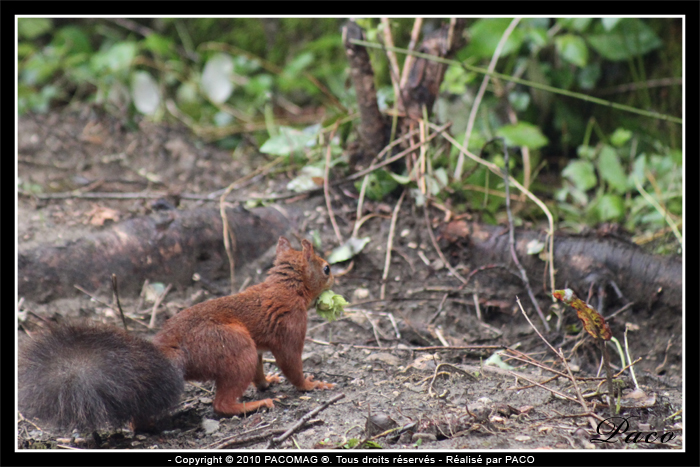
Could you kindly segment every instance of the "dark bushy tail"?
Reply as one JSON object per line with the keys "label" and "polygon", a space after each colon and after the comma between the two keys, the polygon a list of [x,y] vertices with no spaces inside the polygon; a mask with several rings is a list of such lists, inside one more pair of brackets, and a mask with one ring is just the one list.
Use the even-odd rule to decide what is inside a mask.
{"label": "dark bushy tail", "polygon": [[183,374],[151,342],[129,335],[117,328],[83,324],[79,325],[57,325],[49,331],[27,339],[25,344],[20,346],[19,372],[19,410],[26,418],[36,418],[55,429],[89,431],[106,427],[122,427],[125,423],[133,421],[139,426],[144,426],[160,417],[177,404],[184,387]]}

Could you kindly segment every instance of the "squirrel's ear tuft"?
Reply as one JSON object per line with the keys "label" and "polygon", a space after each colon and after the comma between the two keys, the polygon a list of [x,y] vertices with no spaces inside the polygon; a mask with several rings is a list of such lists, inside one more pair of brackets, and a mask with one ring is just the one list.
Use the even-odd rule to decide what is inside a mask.
{"label": "squirrel's ear tuft", "polygon": [[303,238],[301,242],[304,255],[307,261],[311,258],[314,252],[313,245],[308,240],[304,239]]}
{"label": "squirrel's ear tuft", "polygon": [[283,252],[292,249],[291,245],[288,239],[283,236],[280,236],[278,242],[276,250],[276,254],[278,255]]}

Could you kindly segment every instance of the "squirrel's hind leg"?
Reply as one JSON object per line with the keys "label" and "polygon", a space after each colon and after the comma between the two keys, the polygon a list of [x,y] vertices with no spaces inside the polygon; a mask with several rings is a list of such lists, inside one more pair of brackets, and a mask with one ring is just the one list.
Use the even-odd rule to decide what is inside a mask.
{"label": "squirrel's hind leg", "polygon": [[274,406],[273,400],[269,398],[257,401],[247,402],[239,402],[239,399],[243,394],[252,380],[252,376],[249,380],[240,379],[236,375],[232,375],[219,378],[216,382],[216,393],[213,405],[216,412],[221,415],[237,415],[255,411],[262,407],[273,408]]}
{"label": "squirrel's hind leg", "polygon": [[214,410],[221,415],[236,415],[254,411],[262,407],[273,408],[274,406],[272,399],[240,403],[239,399],[254,380],[258,383],[258,364],[262,365],[262,360],[259,356],[254,342],[245,328],[236,324],[224,325],[225,331],[218,337],[225,341],[224,347],[226,351],[222,364],[217,368],[216,383],[216,393],[214,401]]}

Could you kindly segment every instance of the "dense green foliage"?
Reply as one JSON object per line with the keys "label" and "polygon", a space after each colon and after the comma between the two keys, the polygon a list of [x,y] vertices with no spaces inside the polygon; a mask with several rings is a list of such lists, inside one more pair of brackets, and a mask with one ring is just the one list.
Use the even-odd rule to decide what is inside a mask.
{"label": "dense green foliage", "polygon": [[[233,148],[244,133],[254,135],[262,153],[290,158],[291,162],[308,167],[291,189],[307,188],[322,166],[321,155],[326,141],[318,138],[323,126],[352,115],[356,106],[341,37],[342,19],[285,18],[281,19],[142,19],[137,20],[25,18],[18,21],[18,112],[46,112],[50,107],[88,101],[129,117],[141,113],[155,119],[177,118],[199,135]],[[682,213],[682,124],[616,110],[524,85],[492,79],[476,118],[468,148],[476,154],[493,137],[503,137],[509,146],[529,148],[533,191],[555,201],[552,208],[562,223],[575,229],[605,221],[620,222],[633,231],[658,230],[678,222]],[[679,79],[682,74],[681,23],[679,19],[592,18],[523,18],[505,43],[496,70],[503,74],[680,118],[682,93]],[[503,180],[468,160],[461,181],[452,178],[459,150],[439,144],[429,148],[428,192],[457,209],[481,210],[485,220],[500,220],[504,199],[488,192],[503,191]],[[440,121],[453,120],[452,134],[462,143],[467,119],[483,75],[456,65],[448,69],[434,113]],[[467,20],[468,43],[455,57],[462,64],[486,67],[511,19],[505,18]],[[378,200],[401,185],[417,186],[407,173],[377,172],[370,177],[368,196]],[[381,109],[394,106],[387,59],[383,50],[371,50]],[[401,19],[390,22],[395,45],[406,47],[414,20]],[[334,163],[342,162],[340,145],[353,136],[352,119],[345,119],[334,142]],[[370,41],[382,41],[382,26],[377,19],[360,19]],[[512,174],[522,181],[524,168],[516,154],[511,160]],[[539,180],[544,174],[563,175],[557,185]],[[520,211],[521,219],[541,217],[536,208]],[[423,33],[440,26],[440,19],[425,20]],[[502,165],[502,154],[495,152],[483,156]]]}

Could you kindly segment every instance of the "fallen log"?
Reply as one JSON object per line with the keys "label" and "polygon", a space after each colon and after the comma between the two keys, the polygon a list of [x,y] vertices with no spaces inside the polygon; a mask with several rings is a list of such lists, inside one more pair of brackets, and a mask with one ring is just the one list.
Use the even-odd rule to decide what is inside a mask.
{"label": "fallen log", "polygon": [[[557,288],[569,287],[575,289],[584,300],[592,285],[598,293],[598,287],[602,287],[610,298],[615,297],[612,282],[619,288],[625,299],[649,309],[665,308],[680,312],[682,305],[682,259],[676,256],[661,256],[648,253],[635,244],[608,236],[589,236],[556,234],[554,238],[554,259]],[[500,268],[478,275],[480,286],[499,290],[498,281],[516,282],[517,271],[511,259],[507,227],[464,223],[462,238],[450,238],[453,252],[460,250],[467,253],[467,262],[472,269],[489,264],[502,265],[515,274],[506,273]],[[527,255],[528,243],[535,240],[546,244],[545,233],[536,231],[516,230],[516,251],[522,266],[526,269],[533,291],[541,296],[544,289],[549,290],[549,282],[545,270],[545,262],[536,255]],[[466,248],[453,248],[460,243]]]}
{"label": "fallen log", "polygon": [[[41,246],[18,253],[18,295],[41,303],[79,293],[74,286],[78,285],[87,290],[93,291],[103,287],[110,287],[112,273],[118,276],[120,294],[138,293],[145,280],[176,284],[190,284],[194,272],[209,280],[227,276],[229,268],[222,235],[222,222],[218,208],[201,208],[187,211],[174,210],[159,211],[150,215],[137,217],[118,224],[106,230],[57,246]],[[235,238],[234,256],[236,267],[255,259],[276,243],[279,236],[287,232],[292,222],[276,208],[268,207],[248,211],[241,208],[229,208],[227,212],[230,225]]]}

